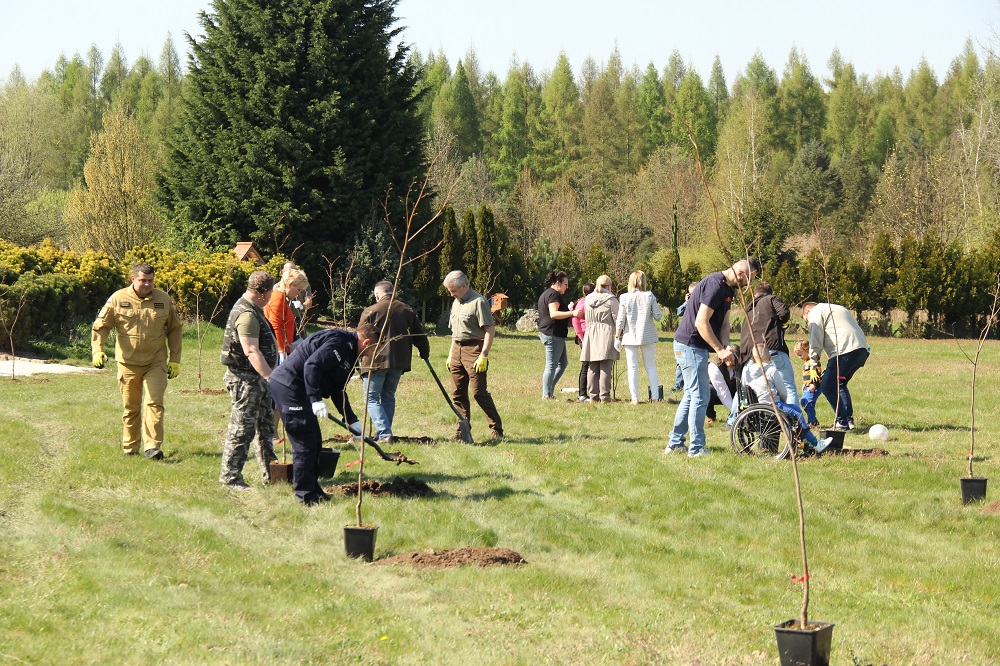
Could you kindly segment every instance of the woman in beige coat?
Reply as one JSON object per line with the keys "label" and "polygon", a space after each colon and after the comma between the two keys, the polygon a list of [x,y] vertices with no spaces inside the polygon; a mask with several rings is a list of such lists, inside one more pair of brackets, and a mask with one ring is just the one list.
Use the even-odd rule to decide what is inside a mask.
{"label": "woman in beige coat", "polygon": [[587,333],[584,337],[581,347],[581,362],[588,362],[588,392],[591,402],[610,402],[613,362],[619,359],[619,341],[615,338],[616,319],[619,308],[619,300],[611,290],[611,277],[602,274],[597,280],[594,292],[588,295],[582,303]]}

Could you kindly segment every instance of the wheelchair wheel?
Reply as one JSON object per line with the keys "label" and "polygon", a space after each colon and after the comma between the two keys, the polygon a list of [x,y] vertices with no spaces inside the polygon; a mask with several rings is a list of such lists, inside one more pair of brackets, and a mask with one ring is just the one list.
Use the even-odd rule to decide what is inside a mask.
{"label": "wheelchair wheel", "polygon": [[737,415],[730,433],[731,443],[737,455],[767,456],[779,460],[787,457],[790,453],[789,443],[794,441],[790,424],[783,414],[777,417],[770,405],[760,404],[751,404]]}

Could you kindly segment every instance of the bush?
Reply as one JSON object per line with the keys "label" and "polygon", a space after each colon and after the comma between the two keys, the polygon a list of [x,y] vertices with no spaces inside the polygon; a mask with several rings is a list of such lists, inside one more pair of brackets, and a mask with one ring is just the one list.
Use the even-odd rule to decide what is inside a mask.
{"label": "bush", "polygon": [[75,321],[85,313],[87,304],[86,292],[78,279],[72,276],[56,273],[41,275],[29,272],[24,274],[12,285],[0,285],[0,315],[5,325],[0,341],[5,347],[9,347],[10,341],[7,328],[13,328],[10,332],[14,339],[14,348],[23,347],[33,338],[65,332],[70,329]]}

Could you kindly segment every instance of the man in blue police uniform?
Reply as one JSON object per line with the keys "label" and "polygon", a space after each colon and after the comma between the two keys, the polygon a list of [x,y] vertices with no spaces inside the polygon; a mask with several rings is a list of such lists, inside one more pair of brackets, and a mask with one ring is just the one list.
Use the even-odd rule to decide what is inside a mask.
{"label": "man in blue police uniform", "polygon": [[317,479],[317,471],[322,438],[318,419],[326,419],[329,413],[323,398],[330,398],[355,436],[362,433],[361,423],[351,407],[346,391],[347,384],[355,368],[359,356],[367,350],[376,337],[376,333],[371,325],[360,325],[356,331],[333,329],[318,332],[304,339],[288,357],[270,375],[271,392],[293,451],[293,489],[297,499],[307,505],[328,501],[331,497],[323,491]]}

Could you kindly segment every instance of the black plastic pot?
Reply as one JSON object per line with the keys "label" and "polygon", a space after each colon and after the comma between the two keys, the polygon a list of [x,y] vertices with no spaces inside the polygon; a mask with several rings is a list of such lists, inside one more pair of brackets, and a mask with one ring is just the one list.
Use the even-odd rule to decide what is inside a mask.
{"label": "black plastic pot", "polygon": [[844,444],[845,430],[828,429],[824,430],[821,438],[832,437],[833,441],[828,445],[827,450],[834,451],[843,449]]}
{"label": "black plastic pot", "polygon": [[963,477],[960,479],[963,504],[967,505],[985,499],[988,479],[985,477]]}
{"label": "black plastic pot", "polygon": [[829,666],[830,662],[831,643],[834,624],[822,622],[810,622],[810,628],[804,630],[795,628],[799,621],[793,619],[774,626],[781,666]]}
{"label": "black plastic pot", "polygon": [[374,551],[377,531],[379,527],[372,525],[363,525],[361,526],[353,525],[351,526],[344,526],[345,550],[348,557],[355,558],[362,558],[367,562],[372,562],[374,558]]}
{"label": "black plastic pot", "polygon": [[332,478],[335,474],[336,468],[340,454],[339,450],[326,447],[322,447],[320,450],[317,473],[317,478]]}

